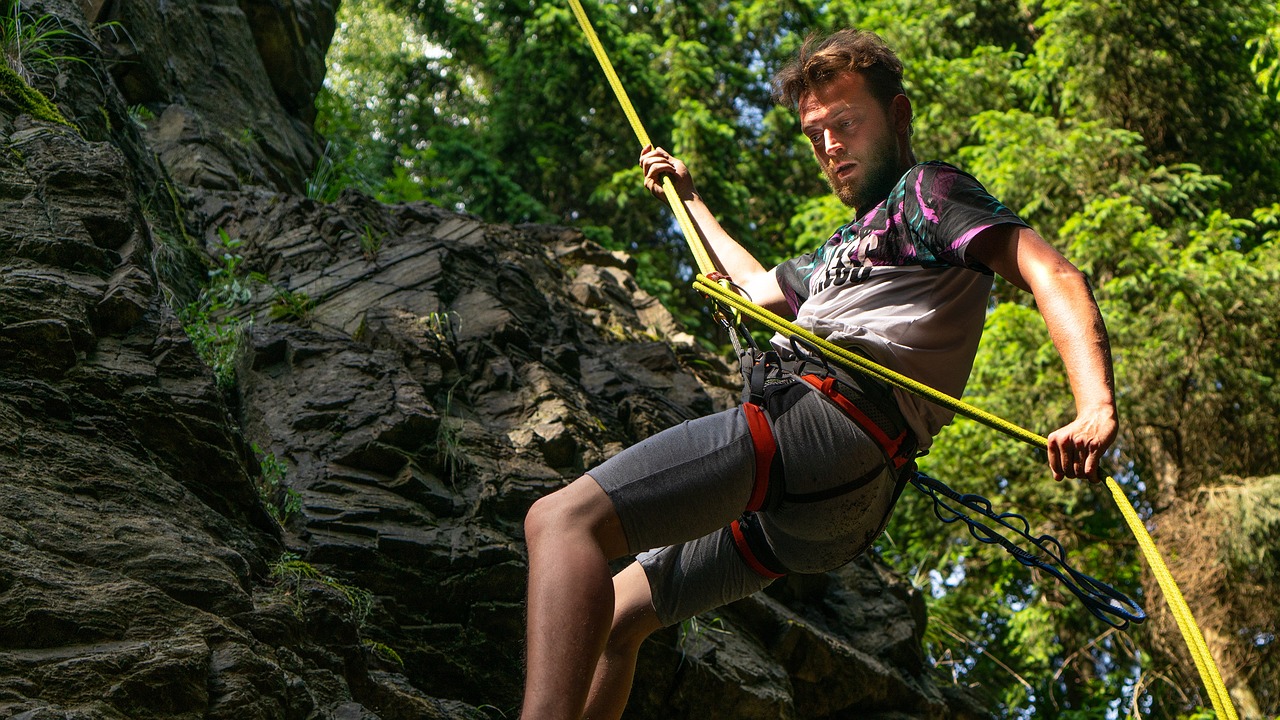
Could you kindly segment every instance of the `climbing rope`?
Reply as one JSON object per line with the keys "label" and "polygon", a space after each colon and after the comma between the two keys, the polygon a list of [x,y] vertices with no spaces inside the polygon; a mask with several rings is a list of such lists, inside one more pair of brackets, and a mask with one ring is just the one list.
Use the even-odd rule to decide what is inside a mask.
{"label": "climbing rope", "polygon": [[[650,146],[652,143],[608,57],[579,0],[569,0],[572,10],[587,39],[591,48],[618,100],[626,117],[642,147]],[[678,196],[669,177],[663,176],[664,195],[670,206],[700,272],[704,274],[712,274],[716,269],[683,203]]]}
{"label": "climbing rope", "polygon": [[[1047,439],[1004,419],[936,390],[823,339],[740,296],[708,278],[716,269],[669,177],[663,177],[664,192],[700,271],[693,286],[712,299],[753,318],[787,338],[799,338],[816,347],[825,355],[842,366],[871,376],[931,401],[1040,449],[1047,449]],[[1219,669],[1185,600],[1148,531],[1118,483],[1109,475],[1105,482],[1159,584],[1208,693],[1217,717],[1224,720],[1238,720],[1237,712],[1223,682]],[[567,0],[642,147],[652,144],[579,0]]]}

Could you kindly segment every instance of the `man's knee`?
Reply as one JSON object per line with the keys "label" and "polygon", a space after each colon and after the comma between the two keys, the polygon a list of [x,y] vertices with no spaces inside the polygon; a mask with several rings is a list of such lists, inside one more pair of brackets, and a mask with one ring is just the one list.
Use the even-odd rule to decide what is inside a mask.
{"label": "man's knee", "polygon": [[657,630],[661,629],[661,625],[653,614],[649,612],[632,614],[615,618],[609,635],[608,644],[610,652],[635,652],[644,641]]}
{"label": "man's knee", "polygon": [[560,496],[564,488],[554,493],[540,497],[532,505],[526,515],[524,525],[526,540],[531,543],[548,536],[554,536],[557,531],[567,520],[566,504]]}
{"label": "man's knee", "polygon": [[524,523],[526,542],[534,543],[549,539],[574,537],[586,532],[605,545],[616,545],[620,532],[618,520],[611,501],[597,483],[588,476],[584,475],[573,483],[534,502],[527,514]]}

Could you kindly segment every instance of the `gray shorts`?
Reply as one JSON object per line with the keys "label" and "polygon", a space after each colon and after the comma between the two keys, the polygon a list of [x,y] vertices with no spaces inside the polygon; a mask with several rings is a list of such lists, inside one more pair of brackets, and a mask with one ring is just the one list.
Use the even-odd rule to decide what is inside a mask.
{"label": "gray shorts", "polygon": [[[675,426],[625,450],[588,473],[611,498],[630,547],[646,571],[658,617],[665,627],[766,588],[773,580],[752,570],[737,551],[729,525],[743,515],[752,492],[755,473],[754,448],[744,411],[740,407]],[[817,573],[840,567],[865,551],[884,528],[896,497],[897,473],[890,468],[879,446],[825,396],[798,382],[771,387],[765,402],[785,469],[785,496],[755,515],[774,557],[790,572]],[[845,491],[824,498],[824,492],[843,486]]]}

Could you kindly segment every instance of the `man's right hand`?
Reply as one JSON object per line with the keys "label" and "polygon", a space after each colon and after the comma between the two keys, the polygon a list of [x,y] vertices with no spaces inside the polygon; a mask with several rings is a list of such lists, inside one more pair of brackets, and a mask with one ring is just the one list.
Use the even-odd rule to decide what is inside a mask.
{"label": "man's right hand", "polygon": [[638,160],[645,174],[644,187],[657,198],[665,200],[666,196],[663,186],[663,176],[670,177],[679,200],[683,201],[697,232],[706,245],[715,269],[729,276],[755,302],[776,313],[790,315],[791,311],[773,272],[766,269],[725,231],[697,193],[687,166],[662,148],[645,146]]}
{"label": "man's right hand", "polygon": [[688,201],[697,196],[692,178],[686,165],[665,150],[648,145],[642,151],[639,162],[645,173],[644,187],[659,200],[666,200],[662,179],[665,175],[671,178],[679,199]]}

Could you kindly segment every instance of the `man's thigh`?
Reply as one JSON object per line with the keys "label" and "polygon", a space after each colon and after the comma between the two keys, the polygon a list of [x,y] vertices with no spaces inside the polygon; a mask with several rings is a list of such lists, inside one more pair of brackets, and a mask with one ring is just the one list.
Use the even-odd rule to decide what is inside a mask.
{"label": "man's thigh", "polygon": [[587,473],[600,485],[614,505],[632,553],[679,543],[701,537],[726,526],[742,513],[750,497],[754,480],[754,450],[748,426],[740,407],[682,423],[629,448]]}

